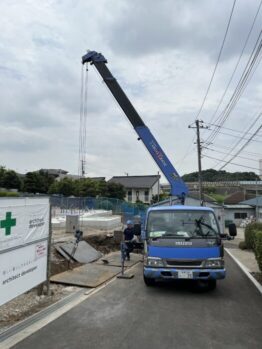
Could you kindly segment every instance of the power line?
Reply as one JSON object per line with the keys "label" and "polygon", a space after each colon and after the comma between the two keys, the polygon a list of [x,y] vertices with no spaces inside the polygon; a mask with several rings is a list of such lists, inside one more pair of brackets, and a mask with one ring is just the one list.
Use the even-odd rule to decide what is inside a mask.
{"label": "power line", "polygon": [[[244,140],[248,140],[248,138],[246,138],[232,134],[223,132],[220,132],[220,134],[236,138],[240,139],[241,141]],[[262,140],[253,139],[253,142],[262,143]],[[212,144],[212,142],[208,143],[210,142],[207,142],[205,143]]]}
{"label": "power line", "polygon": [[243,47],[236,64],[232,74],[229,80],[225,90],[221,97],[216,109],[211,118],[210,122],[212,122],[216,115],[220,106],[223,101],[225,96],[232,81],[236,71],[238,67],[244,52],[250,37],[251,33],[253,29],[258,15],[262,4],[262,0],[261,0],[255,15],[249,31],[247,36]]}
{"label": "power line", "polygon": [[226,107],[220,114],[214,123],[218,122],[219,126],[214,130],[211,133],[205,142],[212,142],[220,131],[220,128],[225,122],[234,108],[244,91],[250,80],[248,81],[252,72],[252,77],[260,62],[258,58],[261,51],[262,43],[261,37],[262,33],[262,30],[261,30],[257,39],[255,45],[251,54],[238,83]]}
{"label": "power line", "polygon": [[[236,157],[250,161],[257,162],[258,162],[258,158],[254,159],[254,158],[239,156],[239,155]],[[202,147],[205,148],[207,150],[213,151],[220,154],[224,154],[229,155],[228,153],[219,151],[218,150],[207,147]]]}
{"label": "power line", "polygon": [[[243,131],[230,128],[222,126],[216,125],[218,124],[207,123],[208,125],[213,126],[217,126],[223,129],[238,133],[243,133]],[[244,133],[247,135],[250,134],[250,135],[253,133],[249,132]],[[262,135],[257,134],[256,136],[258,137],[262,137]]]}
{"label": "power line", "polygon": [[197,120],[199,116],[202,111],[204,105],[213,81],[221,56],[224,46],[225,42],[228,32],[231,21],[235,6],[236,2],[236,0],[234,0],[233,5],[231,10],[229,19],[227,25],[226,29],[222,43],[217,60],[215,67],[210,80],[208,87],[201,105],[196,117]]}
{"label": "power line", "polygon": [[[216,148],[220,148],[233,150],[232,149],[232,147],[221,145],[213,144],[212,142],[212,146]],[[247,151],[243,151],[243,153],[256,156],[261,157],[262,157],[262,153],[259,153]]]}
{"label": "power line", "polygon": [[[237,152],[237,153],[232,156],[220,169],[220,170],[222,169],[233,160],[234,160],[237,155],[249,144],[259,131],[262,127],[262,124],[261,124],[251,137],[247,140],[247,142],[243,145],[242,146]],[[262,113],[260,113],[260,117],[262,114]]]}
{"label": "power line", "polygon": [[[249,127],[243,134],[240,138],[234,145],[235,146],[231,147],[229,152],[228,151],[228,155],[224,156],[223,160],[224,160],[228,157],[227,156],[231,155],[230,153],[232,153],[235,148],[244,140],[248,140],[249,139],[245,138],[246,134],[250,131],[259,119],[261,116],[261,114],[257,114],[259,115],[253,121]],[[219,161],[215,166],[215,167],[219,165]],[[254,140],[253,138],[253,141],[259,142],[258,140]],[[229,136],[233,137],[231,136],[236,137],[235,135],[231,135]]]}
{"label": "power line", "polygon": [[[258,171],[260,170],[257,168],[252,167],[240,164],[235,163],[231,163],[231,165],[234,165],[246,168],[251,169]],[[225,162],[227,161],[224,161],[224,160],[213,157],[211,157],[207,155],[203,155],[203,157],[204,157],[215,160]]]}

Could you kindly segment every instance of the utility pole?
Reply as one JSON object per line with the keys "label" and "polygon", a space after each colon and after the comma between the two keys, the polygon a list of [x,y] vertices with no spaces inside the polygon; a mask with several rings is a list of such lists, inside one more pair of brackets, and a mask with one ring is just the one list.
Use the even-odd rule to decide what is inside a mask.
{"label": "utility pole", "polygon": [[200,129],[208,129],[208,126],[204,126],[202,121],[198,119],[196,119],[194,125],[195,123],[195,126],[189,125],[188,128],[192,128],[196,129],[197,139],[197,143],[196,141],[197,146],[198,164],[198,173],[199,191],[199,198],[201,206],[203,206],[204,202],[203,192],[202,183],[202,172],[201,157],[201,153],[202,149],[200,135]]}

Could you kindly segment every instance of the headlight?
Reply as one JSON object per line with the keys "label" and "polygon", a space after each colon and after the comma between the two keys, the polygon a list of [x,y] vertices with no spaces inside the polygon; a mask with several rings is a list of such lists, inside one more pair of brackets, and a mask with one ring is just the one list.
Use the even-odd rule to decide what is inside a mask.
{"label": "headlight", "polygon": [[219,268],[224,267],[224,260],[221,258],[213,258],[215,259],[210,258],[210,259],[205,260],[203,264],[204,267],[209,268]]}
{"label": "headlight", "polygon": [[145,265],[151,267],[162,267],[164,266],[163,261],[161,258],[155,257],[147,257],[145,260]]}

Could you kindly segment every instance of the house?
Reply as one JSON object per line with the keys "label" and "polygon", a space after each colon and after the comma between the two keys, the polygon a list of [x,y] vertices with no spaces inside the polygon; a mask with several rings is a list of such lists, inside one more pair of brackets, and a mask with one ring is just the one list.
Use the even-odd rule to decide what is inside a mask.
{"label": "house", "polygon": [[159,182],[160,178],[160,175],[149,175],[145,176],[114,176],[107,182],[112,183],[118,183],[124,186],[126,191],[126,195],[125,200],[129,202],[135,203],[135,202],[139,201],[150,204],[153,196],[154,195],[158,195],[160,190],[160,186]]}
{"label": "house", "polygon": [[238,226],[240,226],[241,222],[245,219],[255,215],[255,208],[250,205],[241,203],[237,204],[224,204],[225,226],[226,224],[226,226],[230,223],[234,223]]}
{"label": "house", "polygon": [[87,178],[92,180],[95,181],[105,181],[105,177],[85,177],[77,175],[70,174],[66,173],[68,174],[64,174],[58,175],[60,176],[56,178],[56,181],[60,181],[64,179],[68,179],[75,180],[83,179]]}
{"label": "house", "polygon": [[258,196],[255,198],[243,201],[240,204],[248,205],[252,207],[254,211],[254,214],[253,214],[256,218],[258,222],[262,222],[262,196]]}
{"label": "house", "polygon": [[58,177],[62,175],[65,175],[69,172],[62,169],[41,169],[38,171],[35,172],[42,172],[46,173],[51,176],[56,177]]}

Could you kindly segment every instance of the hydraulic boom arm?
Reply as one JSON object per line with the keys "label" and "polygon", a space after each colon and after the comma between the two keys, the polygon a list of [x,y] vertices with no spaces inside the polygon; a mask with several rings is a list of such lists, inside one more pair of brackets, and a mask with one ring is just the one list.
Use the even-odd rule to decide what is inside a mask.
{"label": "hydraulic boom arm", "polygon": [[94,51],[90,51],[82,57],[82,65],[89,62],[94,65],[102,77],[107,86],[126,115],[133,126],[139,137],[139,141],[141,139],[158,166],[165,176],[171,186],[171,196],[178,196],[184,204],[184,198],[188,191],[187,187],[161,148],[149,129],[145,124],[118,83],[109,70],[106,65],[107,61],[103,55]]}

